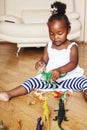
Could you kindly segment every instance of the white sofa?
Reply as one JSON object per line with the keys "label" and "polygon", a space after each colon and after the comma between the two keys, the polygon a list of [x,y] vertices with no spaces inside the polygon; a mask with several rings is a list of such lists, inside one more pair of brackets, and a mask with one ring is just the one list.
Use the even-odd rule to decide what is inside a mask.
{"label": "white sofa", "polygon": [[[0,17],[0,39],[13,43],[17,43],[18,51],[17,50],[17,55],[18,55],[21,48],[22,47],[44,47],[49,40],[49,36],[47,24],[46,24],[48,19],[51,14],[50,13],[50,5],[55,1],[53,0],[36,0],[38,1],[32,0],[6,0],[5,3],[5,14],[1,16]],[[73,0],[59,0],[67,4],[67,11],[66,13],[71,23],[71,31],[68,37],[71,40],[76,39],[79,37],[80,37],[81,28],[81,24],[79,20],[79,14],[75,12],[74,8],[74,4]]]}

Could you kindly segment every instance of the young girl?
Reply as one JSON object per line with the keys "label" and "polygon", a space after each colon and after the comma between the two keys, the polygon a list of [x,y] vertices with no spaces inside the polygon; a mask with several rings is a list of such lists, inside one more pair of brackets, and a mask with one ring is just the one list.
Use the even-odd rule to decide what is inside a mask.
{"label": "young girl", "polygon": [[[55,81],[56,83],[56,90],[58,91],[63,89],[68,90],[79,91],[83,91],[84,96],[87,101],[87,77],[86,79],[83,75],[83,69],[79,67],[78,62],[78,45],[74,42],[69,41],[67,38],[67,36],[70,31],[70,23],[66,15],[65,16],[66,5],[60,2],[56,2],[51,5],[51,10],[52,14],[48,20],[48,24],[47,22],[48,27],[50,40],[48,44],[47,44],[45,48],[42,56],[40,60],[36,63],[35,68],[38,69],[42,66],[45,65],[46,65],[46,72],[51,72],[52,74],[52,81]],[[11,90],[3,92],[0,93],[0,100],[7,101],[9,101],[11,98],[27,94],[28,93],[32,90],[34,89],[49,90],[53,90],[53,85],[50,83],[48,87],[46,86],[42,80],[41,81],[40,75],[38,75],[29,79],[19,86]],[[61,78],[61,75],[65,75],[63,76]]]}

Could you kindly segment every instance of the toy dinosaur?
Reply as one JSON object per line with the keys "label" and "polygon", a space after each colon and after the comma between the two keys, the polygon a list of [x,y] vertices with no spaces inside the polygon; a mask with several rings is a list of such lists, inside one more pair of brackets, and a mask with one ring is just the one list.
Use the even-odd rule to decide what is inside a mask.
{"label": "toy dinosaur", "polygon": [[60,98],[65,101],[66,100],[68,99],[66,98],[70,96],[70,94],[65,91],[64,93],[63,91],[63,95],[61,92],[54,91],[53,93],[52,91],[52,94],[54,97],[55,98],[61,99]]}
{"label": "toy dinosaur", "polygon": [[66,101],[67,98],[66,91],[61,95],[60,100],[65,101]]}
{"label": "toy dinosaur", "polygon": [[[49,72],[44,71],[46,70],[46,64],[43,64],[38,71],[38,74],[41,74],[41,78],[47,88],[48,87],[50,83],[51,84],[53,85],[53,89],[56,89],[56,82],[54,81],[52,81],[52,72],[49,71]],[[60,78],[64,77],[64,75],[65,77],[67,73],[63,73],[65,74],[61,74]]]}
{"label": "toy dinosaur", "polygon": [[55,97],[53,98],[60,98],[62,95],[62,93],[55,91],[53,93],[52,91],[52,95]]}
{"label": "toy dinosaur", "polygon": [[45,100],[44,99],[44,92],[37,90],[34,92],[34,96],[40,100],[41,101]]}
{"label": "toy dinosaur", "polygon": [[68,111],[68,109],[65,110],[64,105],[64,101],[66,98],[66,92],[64,92],[60,98],[59,101],[59,110],[55,110],[53,111],[58,111],[58,115],[54,118],[56,119],[52,119],[56,121],[57,119],[58,121],[58,125],[60,129],[60,130],[64,130],[61,125],[62,121],[65,120],[63,121],[68,121],[65,115],[66,111]]}
{"label": "toy dinosaur", "polygon": [[65,91],[64,93],[63,91],[63,93],[60,97],[61,100],[66,101],[67,101],[67,97],[69,97],[71,95]]}
{"label": "toy dinosaur", "polygon": [[43,124],[43,122],[41,125],[41,120],[42,120],[40,116],[37,120],[37,125],[36,130],[42,130]]}
{"label": "toy dinosaur", "polygon": [[46,130],[50,130],[50,119],[49,121],[50,114],[50,110],[48,104],[46,96],[44,101],[43,108],[43,118],[45,123],[46,119],[48,124],[48,129]]}
{"label": "toy dinosaur", "polygon": [[50,72],[46,72],[44,71],[40,74],[42,75],[41,78],[47,88],[48,87],[50,83],[51,84],[53,85],[53,89],[56,89],[56,82],[52,81],[52,77],[51,79],[52,75],[52,73]]}

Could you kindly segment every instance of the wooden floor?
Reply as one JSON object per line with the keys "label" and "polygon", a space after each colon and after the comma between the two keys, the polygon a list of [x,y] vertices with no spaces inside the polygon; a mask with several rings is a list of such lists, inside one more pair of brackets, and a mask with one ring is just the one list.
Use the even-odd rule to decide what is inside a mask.
{"label": "wooden floor", "polygon": [[[16,53],[17,49],[16,44],[1,42],[0,45],[0,91],[7,90],[11,89],[19,85],[28,78],[34,76],[36,73],[34,66],[37,60],[41,57],[43,50],[43,48],[24,48],[21,53],[19,57],[16,57]],[[42,118],[43,112],[43,107],[42,109],[43,101],[38,100],[37,98],[33,96],[34,92],[34,91],[29,94],[25,96],[18,97],[13,99],[8,102],[4,102],[0,101],[0,120],[3,120],[4,123],[7,128],[7,130],[36,130],[37,119],[40,115]],[[76,92],[78,93],[73,92],[75,93],[72,93],[68,100],[66,104],[66,109],[70,109],[69,110],[67,113],[68,122],[63,122],[62,125],[65,130],[87,130],[87,104],[85,101],[81,92]],[[59,130],[57,122],[53,121],[53,119],[57,113],[54,113],[53,109],[58,109],[58,101],[50,94],[46,94],[48,97],[48,102],[50,109],[51,113],[50,118],[50,130]],[[86,77],[87,75],[87,44],[81,43],[83,44],[79,44],[79,57],[80,55],[79,62],[80,66],[84,68]],[[35,100],[35,104],[33,105],[29,105],[30,101],[31,102]],[[47,124],[45,124],[43,130],[47,130]],[[21,123],[21,128],[19,128],[19,124],[18,121],[22,122]]]}

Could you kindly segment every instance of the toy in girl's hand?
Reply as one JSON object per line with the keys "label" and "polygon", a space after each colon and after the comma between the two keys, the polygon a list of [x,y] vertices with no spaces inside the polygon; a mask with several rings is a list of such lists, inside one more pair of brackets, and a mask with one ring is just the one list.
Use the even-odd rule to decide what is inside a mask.
{"label": "toy in girl's hand", "polygon": [[[53,89],[56,89],[56,82],[54,81],[52,81],[52,72],[49,71],[49,72],[42,71],[41,74],[42,75],[41,78],[43,82],[44,82],[46,86],[50,86],[48,85],[51,84],[53,85]],[[63,74],[59,77],[61,78],[67,75],[65,74],[67,73]]]}
{"label": "toy in girl's hand", "polygon": [[[56,89],[56,82],[54,81],[52,81],[52,72],[49,71],[49,72],[44,71],[46,70],[46,65],[44,63],[40,68],[38,72],[38,74],[41,74],[41,79],[46,87],[48,87],[50,83],[51,84],[53,85],[53,89]],[[59,77],[61,78],[67,75],[65,74],[67,73],[63,74]]]}
{"label": "toy in girl's hand", "polygon": [[46,72],[44,71],[40,74],[42,75],[41,78],[47,88],[48,87],[50,83],[51,84],[53,85],[53,89],[56,89],[56,82],[52,81],[52,72]]}
{"label": "toy in girl's hand", "polygon": [[48,104],[47,98],[45,96],[43,107],[43,118],[45,123],[46,119],[48,124],[48,129],[46,130],[50,130],[50,118],[49,120],[50,114],[50,110]]}
{"label": "toy in girl's hand", "polygon": [[51,79],[52,75],[52,73],[51,72],[47,72],[45,71],[46,69],[46,64],[43,64],[39,69],[37,73],[37,74],[41,74],[41,79],[44,83],[47,88],[51,82],[52,86],[53,84],[53,89],[57,88],[56,87],[56,82],[52,81],[52,77]]}
{"label": "toy in girl's hand", "polygon": [[37,120],[37,123],[36,130],[42,130],[43,124],[43,122],[41,125],[41,120],[42,120],[40,116]]}

